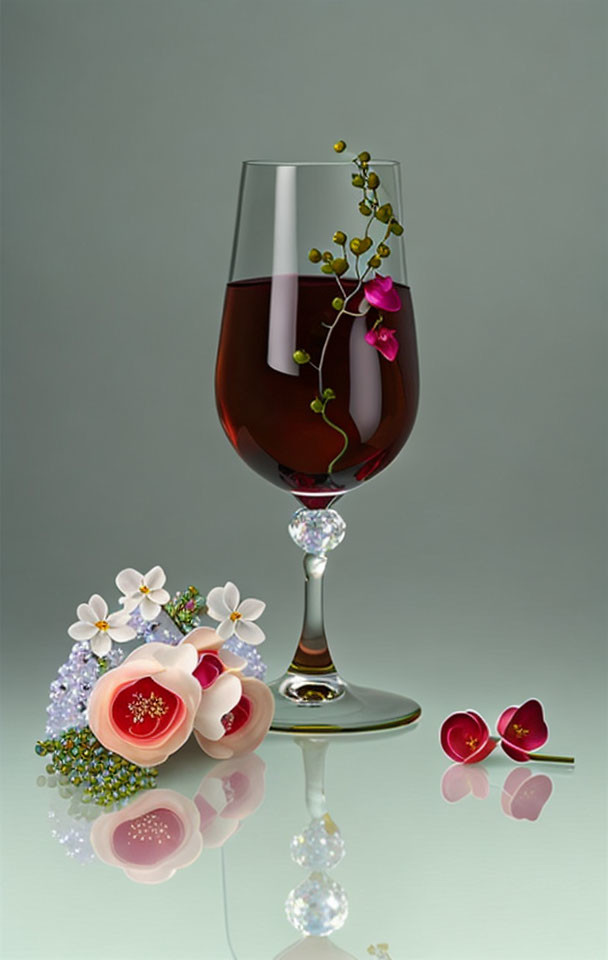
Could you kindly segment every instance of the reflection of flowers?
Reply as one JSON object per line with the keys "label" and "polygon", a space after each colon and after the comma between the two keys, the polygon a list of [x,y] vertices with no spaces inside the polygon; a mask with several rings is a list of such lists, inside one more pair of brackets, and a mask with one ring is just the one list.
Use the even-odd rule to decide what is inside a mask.
{"label": "reflection of flowers", "polygon": [[246,677],[241,677],[242,695],[237,704],[223,716],[221,721],[225,731],[221,739],[212,739],[205,735],[204,731],[199,729],[196,720],[194,731],[199,746],[209,755],[218,759],[228,759],[255,750],[268,731],[274,712],[274,698],[268,686],[257,679]]}
{"label": "reflection of flowers", "polygon": [[234,583],[228,581],[224,587],[216,587],[209,591],[207,598],[208,615],[215,620],[220,621],[217,632],[222,641],[228,640],[234,633],[241,641],[254,645],[262,643],[265,638],[264,633],[254,621],[260,617],[266,606],[264,602],[250,597],[240,602],[240,592]]}
{"label": "reflection of flowers", "polygon": [[96,737],[107,748],[138,765],[153,766],[163,762],[184,743],[190,734],[201,697],[201,685],[191,674],[197,663],[197,652],[191,644],[181,644],[176,647],[162,643],[150,642],[134,650],[121,665],[101,676],[93,688],[88,705],[89,724]]}
{"label": "reflection of flowers", "polygon": [[442,777],[441,786],[441,793],[445,800],[450,803],[458,802],[470,793],[476,798],[485,799],[489,794],[489,784],[487,772],[483,767],[457,763],[447,769]]}
{"label": "reflection of flowers", "polygon": [[199,828],[199,814],[196,806],[191,800],[172,790],[164,789],[142,795],[126,807],[98,818],[91,827],[90,842],[97,856],[109,865],[122,868],[128,877],[138,883],[160,883],[172,877],[179,868],[192,864],[199,856],[204,845]]}
{"label": "reflection of flowers", "polygon": [[465,712],[457,712],[446,718],[442,725],[440,732],[440,740],[443,750],[452,760],[462,763],[474,763],[482,760],[489,755],[496,746],[496,742],[490,738],[488,726],[481,716],[470,710]]}
{"label": "reflection of flowers", "polygon": [[531,821],[537,820],[544,806],[552,793],[552,781],[546,774],[533,775],[529,769],[516,768],[508,775],[503,786],[501,797],[502,812],[515,819],[527,819]]}
{"label": "reflection of flowers", "polygon": [[108,605],[100,595],[95,594],[90,597],[89,602],[80,604],[77,608],[78,621],[71,625],[68,630],[69,637],[77,641],[88,640],[93,653],[99,657],[105,656],[110,652],[112,641],[126,642],[135,638],[135,631],[127,623],[130,615],[122,610],[108,615]]}
{"label": "reflection of flowers", "polygon": [[526,762],[529,758],[529,752],[543,746],[548,738],[548,729],[544,721],[542,705],[537,699],[530,699],[519,707],[512,706],[503,711],[497,722],[497,730],[501,738],[501,745],[506,754],[518,762]]}
{"label": "reflection of flowers", "polygon": [[215,765],[203,779],[194,798],[194,802],[200,814],[200,829],[205,847],[213,848],[222,846],[231,835],[237,830],[244,819],[254,813],[263,800],[265,789],[264,783],[265,765],[261,758],[254,753],[237,759],[224,761]]}
{"label": "reflection of flowers", "polygon": [[163,588],[166,581],[166,575],[161,566],[154,566],[145,575],[132,568],[126,568],[117,575],[115,583],[124,595],[120,602],[124,605],[124,609],[130,614],[138,607],[143,620],[151,621],[159,614],[161,606],[169,602],[170,594]]}

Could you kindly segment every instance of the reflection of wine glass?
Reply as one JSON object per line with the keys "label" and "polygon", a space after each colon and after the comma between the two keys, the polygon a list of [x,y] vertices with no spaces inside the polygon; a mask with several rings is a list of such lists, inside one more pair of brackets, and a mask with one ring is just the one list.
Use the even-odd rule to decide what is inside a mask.
{"label": "reflection of wine glass", "polygon": [[[336,228],[348,239],[362,235],[365,247],[380,219],[362,214],[346,163],[286,164],[248,161],[243,168],[233,255],[225,303],[216,374],[216,395],[220,420],[229,439],[245,463],[276,485],[293,493],[302,505],[289,525],[292,538],[305,551],[306,597],[304,622],[300,641],[288,672],[272,685],[276,703],[274,730],[317,733],[371,730],[403,725],[419,717],[420,706],[408,698],[348,685],[338,674],[327,645],[323,620],[322,585],[328,550],[338,545],[344,536],[345,522],[331,506],[338,497],[374,476],[395,458],[413,427],[418,401],[418,368],[413,316],[400,241],[393,243],[390,271],[398,299],[390,308],[390,324],[363,296],[363,284],[375,276],[367,258],[352,255],[346,264],[346,246]],[[398,163],[383,161],[373,165],[381,181],[375,199],[401,219]],[[330,243],[332,235],[342,241],[343,258],[335,276],[322,275],[306,256],[313,243]],[[399,343],[397,355],[373,347],[374,335],[383,330]]]}

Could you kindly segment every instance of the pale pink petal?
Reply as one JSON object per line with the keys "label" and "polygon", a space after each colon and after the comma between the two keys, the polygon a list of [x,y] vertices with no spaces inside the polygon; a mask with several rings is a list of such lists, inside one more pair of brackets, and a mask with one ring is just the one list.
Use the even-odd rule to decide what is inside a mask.
{"label": "pale pink petal", "polygon": [[532,821],[537,820],[544,806],[552,793],[553,786],[551,778],[545,774],[538,774],[531,777],[516,791],[511,800],[510,807],[510,815],[516,819],[526,819]]}
{"label": "pale pink petal", "polygon": [[106,633],[100,631],[95,637],[91,639],[90,644],[91,649],[94,654],[99,657],[104,657],[111,651],[111,640]]}
{"label": "pale pink petal", "polygon": [[126,595],[138,593],[139,589],[143,582],[143,577],[141,573],[132,568],[126,568],[117,575],[115,581],[118,588]]}
{"label": "pale pink petal", "polygon": [[235,630],[235,622],[228,618],[221,623],[218,627],[216,631],[222,642],[226,641],[234,634]]}
{"label": "pale pink petal", "polygon": [[148,596],[144,596],[140,604],[140,613],[143,619],[147,621],[152,621],[157,617],[161,609],[159,605],[151,600],[150,600]]}
{"label": "pale pink petal", "polygon": [[240,700],[242,691],[241,682],[235,674],[225,672],[212,685],[203,692],[198,710],[195,717],[194,724],[195,729],[206,739],[217,741],[226,733],[220,719],[233,708]]}
{"label": "pale pink petal", "polygon": [[197,796],[201,793],[210,803],[213,796],[211,783],[221,784],[223,801],[216,804],[216,810],[221,817],[242,820],[254,812],[263,801],[265,790],[264,778],[266,767],[264,761],[254,752],[230,760],[220,761],[202,780]]}
{"label": "pale pink petal", "polygon": [[159,588],[157,589],[151,590],[147,597],[152,601],[162,606],[170,601],[170,595],[167,590]]}
{"label": "pale pink petal", "polygon": [[143,579],[144,583],[149,589],[151,591],[163,588],[166,581],[166,575],[162,567],[157,565],[152,568],[144,575]]}
{"label": "pale pink petal", "polygon": [[193,645],[199,653],[208,650],[218,650],[222,644],[222,640],[214,629],[210,627],[200,627],[193,630],[185,636],[180,645],[186,643]]}
{"label": "pale pink petal", "polygon": [[99,617],[96,616],[94,611],[90,604],[83,603],[78,605],[76,612],[79,620],[89,624],[95,624]]}
{"label": "pale pink petal", "polygon": [[240,594],[238,589],[234,583],[229,581],[224,585],[223,596],[224,602],[230,611],[236,611],[240,600]]}
{"label": "pale pink petal", "polygon": [[264,683],[254,678],[245,677],[241,679],[243,696],[249,700],[251,707],[251,713],[247,722],[239,729],[233,733],[227,734],[218,741],[214,741],[201,735],[197,729],[194,730],[196,740],[203,751],[209,755],[218,759],[225,759],[250,752],[256,749],[270,728],[275,707],[274,698],[268,686]]}
{"label": "pale pink petal", "polygon": [[187,644],[183,641],[174,646],[170,644],[155,641],[145,643],[133,650],[124,661],[125,663],[140,659],[149,660],[153,659],[159,669],[169,668],[182,670],[190,675],[195,668],[198,661],[197,651],[191,644]]}
{"label": "pale pink petal", "polygon": [[99,594],[93,594],[89,600],[89,605],[92,609],[96,620],[105,620],[108,613],[108,606],[104,599]]}
{"label": "pale pink petal", "polygon": [[249,598],[242,601],[238,608],[238,611],[244,619],[251,621],[255,621],[261,616],[264,611],[266,606],[265,602],[253,598]]}
{"label": "pale pink petal", "polygon": [[214,620],[222,621],[229,617],[232,610],[228,609],[224,600],[224,587],[215,587],[210,590],[206,599],[208,614]]}
{"label": "pale pink petal", "polygon": [[94,625],[80,621],[78,621],[70,626],[67,631],[70,637],[76,641],[89,640],[96,635],[99,631]]}
{"label": "pale pink petal", "polygon": [[208,849],[220,848],[238,829],[240,825],[240,821],[235,819],[223,819],[217,815],[208,825],[201,829],[204,847]]}
{"label": "pale pink petal", "polygon": [[135,639],[136,635],[136,631],[131,627],[125,625],[125,626],[110,627],[107,632],[112,641],[123,643]]}
{"label": "pale pink petal", "polygon": [[218,656],[227,670],[236,671],[241,671],[247,664],[246,658],[241,657],[229,650],[220,649]]}
{"label": "pale pink petal", "polygon": [[235,626],[235,631],[238,638],[242,641],[252,645],[257,645],[261,643],[265,640],[265,634],[257,624],[249,621],[241,620],[237,620]]}

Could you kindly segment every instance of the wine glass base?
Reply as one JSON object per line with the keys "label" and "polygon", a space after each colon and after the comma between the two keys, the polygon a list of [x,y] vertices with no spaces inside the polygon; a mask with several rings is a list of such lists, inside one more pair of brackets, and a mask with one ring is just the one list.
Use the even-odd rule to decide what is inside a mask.
{"label": "wine glass base", "polygon": [[288,673],[269,684],[275,700],[275,714],[270,728],[271,732],[295,734],[341,734],[370,732],[400,727],[415,722],[421,715],[421,706],[409,697],[347,683],[336,673],[321,675],[309,675]]}

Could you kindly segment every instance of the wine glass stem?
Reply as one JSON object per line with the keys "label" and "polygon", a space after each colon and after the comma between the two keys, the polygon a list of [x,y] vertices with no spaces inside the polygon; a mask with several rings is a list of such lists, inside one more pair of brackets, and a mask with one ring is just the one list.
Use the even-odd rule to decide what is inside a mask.
{"label": "wine glass stem", "polygon": [[306,553],[304,557],[305,585],[305,596],[304,619],[300,639],[288,672],[292,673],[317,674],[322,675],[336,672],[328,646],[325,632],[323,604],[323,586],[324,574],[327,563],[327,556]]}

